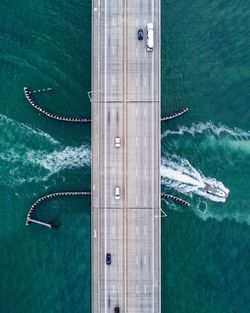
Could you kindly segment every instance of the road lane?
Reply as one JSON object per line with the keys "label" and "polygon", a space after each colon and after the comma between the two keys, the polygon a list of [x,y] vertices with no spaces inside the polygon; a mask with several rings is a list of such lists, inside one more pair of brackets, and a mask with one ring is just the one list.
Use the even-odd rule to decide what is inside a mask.
{"label": "road lane", "polygon": [[[159,43],[159,5],[159,1],[141,0],[93,0],[93,9],[92,84],[92,229],[92,313],[109,312],[114,312],[114,306],[120,306],[120,312],[143,313],[160,312],[160,219],[154,216],[159,216],[160,200],[159,178],[160,138],[160,111],[159,62],[160,58]],[[147,22],[153,22],[155,29],[155,48],[153,53],[146,52],[146,33],[145,28]],[[137,41],[137,31],[139,27],[144,28],[144,41]],[[114,200],[114,186],[120,186],[121,194],[120,200]],[[105,265],[106,252],[112,254],[112,265]],[[121,138],[121,147],[117,149],[114,145],[114,139],[117,135]]]}

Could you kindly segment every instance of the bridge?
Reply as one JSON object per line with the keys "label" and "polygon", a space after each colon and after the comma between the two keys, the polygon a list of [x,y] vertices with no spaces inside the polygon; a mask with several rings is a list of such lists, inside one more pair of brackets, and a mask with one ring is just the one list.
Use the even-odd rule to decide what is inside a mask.
{"label": "bridge", "polygon": [[[160,51],[160,0],[92,0],[92,113],[91,121],[92,133],[92,169],[91,206],[92,224],[91,231],[92,253],[92,313],[159,313],[161,309],[160,255],[161,251],[160,204]],[[146,48],[146,23],[154,23],[154,52],[148,52]],[[144,29],[144,39],[139,41],[137,37],[138,28]],[[115,146],[115,137],[120,137],[120,145]]]}

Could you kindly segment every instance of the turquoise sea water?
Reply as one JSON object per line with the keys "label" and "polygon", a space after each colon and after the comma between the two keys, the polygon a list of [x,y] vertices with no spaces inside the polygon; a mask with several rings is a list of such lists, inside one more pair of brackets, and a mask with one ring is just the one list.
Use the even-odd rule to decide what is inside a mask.
{"label": "turquoise sea water", "polygon": [[[189,208],[182,208],[170,202],[161,203],[168,216],[162,220],[162,313],[250,313],[250,205],[249,201],[250,147],[250,87],[250,42],[249,38],[250,8],[248,1],[200,0],[162,0],[162,113],[169,113],[187,105],[191,111],[182,117],[162,125],[162,190],[181,196],[192,204]],[[22,89],[25,85],[32,89],[54,87],[53,94],[37,96],[38,102],[56,113],[75,116],[90,116],[90,108],[87,93],[90,89],[91,59],[91,1],[54,1],[2,0],[0,6],[0,55],[1,61],[0,82],[0,179],[1,188],[0,197],[0,289],[1,313],[80,312],[90,312],[90,200],[61,199],[44,205],[36,214],[41,219],[55,222],[59,227],[52,232],[35,225],[26,228],[25,221],[27,211],[34,200],[47,193],[68,190],[90,190],[90,128],[86,125],[67,125],[44,118],[31,108],[25,100]],[[228,200],[224,203],[216,201],[199,192],[199,185],[206,180],[224,186],[230,190]]]}

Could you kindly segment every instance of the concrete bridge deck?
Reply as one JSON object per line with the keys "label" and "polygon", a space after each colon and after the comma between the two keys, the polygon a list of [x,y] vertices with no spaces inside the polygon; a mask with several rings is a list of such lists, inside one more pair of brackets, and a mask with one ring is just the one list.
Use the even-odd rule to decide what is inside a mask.
{"label": "concrete bridge deck", "polygon": [[[160,313],[160,254],[161,250],[160,215],[160,0],[93,0],[92,7],[92,238],[92,313],[114,313],[114,307],[120,307],[120,313]],[[154,23],[154,52],[146,52],[146,23]],[[144,29],[144,40],[140,41],[136,38],[139,27]],[[121,195],[119,200],[114,200],[114,188],[120,186]],[[121,138],[121,148],[115,148],[114,140],[117,136]],[[111,253],[111,265],[106,264],[106,253]]]}

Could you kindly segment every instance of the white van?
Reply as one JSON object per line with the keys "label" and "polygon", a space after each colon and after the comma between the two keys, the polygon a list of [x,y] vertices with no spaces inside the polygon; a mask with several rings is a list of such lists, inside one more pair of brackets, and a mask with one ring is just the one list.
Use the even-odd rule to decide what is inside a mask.
{"label": "white van", "polygon": [[154,45],[153,30],[153,23],[148,23],[146,27],[147,29],[147,51],[148,51],[152,52],[153,50]]}

